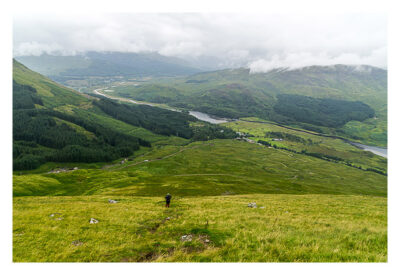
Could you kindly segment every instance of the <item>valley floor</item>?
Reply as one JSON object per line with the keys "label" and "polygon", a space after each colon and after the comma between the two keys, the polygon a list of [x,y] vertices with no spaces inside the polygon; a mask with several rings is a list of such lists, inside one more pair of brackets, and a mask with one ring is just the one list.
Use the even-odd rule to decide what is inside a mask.
{"label": "valley floor", "polygon": [[[165,208],[163,197],[111,196],[96,195],[90,196],[52,196],[14,197],[13,205],[13,261],[18,262],[136,262],[146,261],[167,262],[340,262],[387,262],[387,198],[374,196],[314,194],[306,195],[272,194],[248,194],[250,195],[187,197],[173,197],[170,209]],[[248,207],[249,202],[257,202],[257,208]],[[89,222],[92,217],[99,222],[94,224]],[[114,199],[119,203],[109,203],[107,199]]]}

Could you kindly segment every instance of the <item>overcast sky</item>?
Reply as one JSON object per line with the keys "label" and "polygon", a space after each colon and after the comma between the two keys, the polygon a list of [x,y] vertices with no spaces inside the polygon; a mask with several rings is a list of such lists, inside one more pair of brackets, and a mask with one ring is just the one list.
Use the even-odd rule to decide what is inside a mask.
{"label": "overcast sky", "polygon": [[185,58],[217,57],[221,66],[228,67],[248,66],[253,71],[266,71],[276,67],[288,67],[295,68],[312,65],[350,64],[357,65],[364,64],[387,68],[387,41],[386,16],[377,14],[315,15],[222,14],[212,14],[106,14],[70,16],[64,15],[22,15],[14,17],[14,55],[39,55],[43,53],[58,55],[71,55],[87,51],[113,51],[132,52],[155,51],[163,55]]}

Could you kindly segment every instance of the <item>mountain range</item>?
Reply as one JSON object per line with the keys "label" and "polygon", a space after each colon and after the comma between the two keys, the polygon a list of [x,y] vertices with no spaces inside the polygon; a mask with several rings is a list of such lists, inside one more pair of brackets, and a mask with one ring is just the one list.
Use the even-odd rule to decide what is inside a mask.
{"label": "mountain range", "polygon": [[152,76],[170,76],[187,75],[203,71],[200,69],[192,66],[184,60],[178,58],[163,56],[157,53],[131,53],[109,52],[88,52],[83,54],[79,54],[74,56],[59,56],[44,54],[37,56],[18,56],[14,58],[31,69],[51,78],[58,77],[58,79],[64,79],[84,77],[124,76],[135,76],[139,77]]}

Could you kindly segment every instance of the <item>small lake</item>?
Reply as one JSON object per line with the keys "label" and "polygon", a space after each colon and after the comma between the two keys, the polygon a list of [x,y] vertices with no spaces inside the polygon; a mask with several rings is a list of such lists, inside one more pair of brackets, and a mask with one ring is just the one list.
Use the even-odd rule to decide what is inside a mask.
{"label": "small lake", "polygon": [[208,114],[196,111],[189,111],[189,114],[195,117],[200,120],[208,122],[214,124],[218,124],[227,122],[232,120],[223,118],[212,117],[209,115]]}
{"label": "small lake", "polygon": [[377,155],[387,158],[387,148],[372,146],[370,146],[358,143],[353,142],[349,142],[350,144],[354,146],[362,149],[366,151],[369,151]]}

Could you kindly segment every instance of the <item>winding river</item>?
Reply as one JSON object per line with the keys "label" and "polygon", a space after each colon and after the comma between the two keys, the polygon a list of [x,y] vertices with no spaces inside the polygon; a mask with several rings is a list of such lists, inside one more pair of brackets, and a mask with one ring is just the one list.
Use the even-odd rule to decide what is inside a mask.
{"label": "winding river", "polygon": [[350,144],[358,148],[362,149],[366,151],[369,151],[377,155],[381,156],[385,158],[387,158],[387,148],[372,146],[370,146],[362,144],[349,141],[346,141]]}
{"label": "winding river", "polygon": [[[293,128],[286,126],[273,123],[257,121],[247,121],[249,122],[253,122],[278,125],[282,127],[298,131],[304,132],[315,135],[336,138],[340,139],[360,149],[371,152],[382,157],[387,158],[387,148],[366,145],[350,141],[341,137],[331,136],[320,134],[310,132]],[[215,124],[226,123],[224,122],[234,121],[234,119],[222,118],[215,117],[208,114],[196,111],[189,111],[189,114],[195,117],[200,120]],[[99,92],[103,89],[98,89],[94,90],[94,94],[95,93],[111,99],[122,100],[130,102],[136,104],[141,104],[145,105],[156,106],[152,104],[147,102],[139,102],[129,99],[118,98],[109,96]],[[181,112],[180,110],[174,109],[172,108],[168,110]]]}
{"label": "winding river", "polygon": [[195,117],[200,120],[208,122],[214,124],[218,124],[227,122],[232,121],[231,119],[219,118],[212,116],[212,117],[209,115],[208,114],[196,111],[189,111],[189,114]]}
{"label": "winding river", "polygon": [[[338,138],[360,149],[371,152],[382,157],[387,158],[387,148],[366,145],[354,142],[351,141],[340,137],[332,136],[327,136],[333,138]],[[208,115],[208,114],[196,111],[189,111],[189,114],[196,117],[198,119],[204,121],[206,121],[213,124],[218,124],[233,121],[232,119],[222,118],[220,118],[213,116]],[[315,133],[311,133],[307,131],[307,133],[311,134]],[[290,127],[281,126],[287,128],[289,128]],[[290,128],[294,130],[299,130],[292,128]],[[261,123],[258,121],[254,121],[259,123]],[[318,135],[320,134],[315,134]]]}

